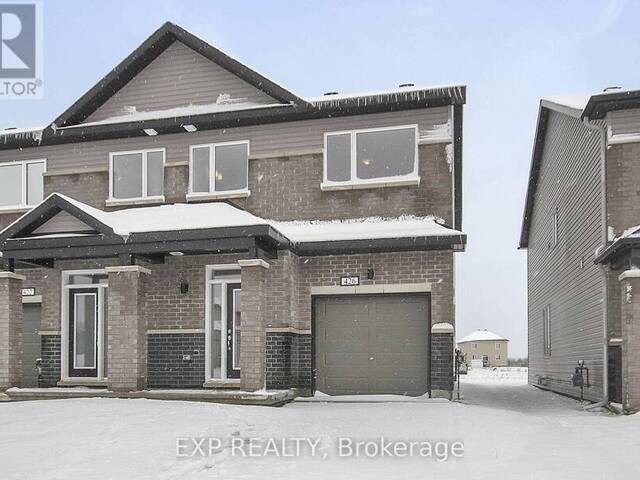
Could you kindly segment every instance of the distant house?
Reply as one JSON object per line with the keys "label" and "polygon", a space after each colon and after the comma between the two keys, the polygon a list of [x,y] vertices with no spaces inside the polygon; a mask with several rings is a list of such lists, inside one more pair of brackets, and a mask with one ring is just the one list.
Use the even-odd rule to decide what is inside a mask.
{"label": "distant house", "polygon": [[484,366],[495,367],[507,366],[508,362],[508,342],[509,340],[485,329],[479,329],[468,335],[458,342],[458,347],[465,356],[467,363],[471,364],[472,360],[483,360]]}

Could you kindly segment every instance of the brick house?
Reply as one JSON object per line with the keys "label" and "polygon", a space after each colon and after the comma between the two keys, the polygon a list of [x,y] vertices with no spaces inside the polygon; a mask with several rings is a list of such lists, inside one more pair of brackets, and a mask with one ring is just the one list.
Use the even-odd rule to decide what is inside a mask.
{"label": "brick house", "polygon": [[0,239],[4,269],[0,274],[0,388],[38,385],[34,361],[41,358],[40,386],[103,386],[117,393],[157,388],[298,389],[302,394],[318,390],[331,394],[388,393],[451,395],[454,334],[454,253],[465,249],[466,237],[462,232],[462,107],[465,101],[465,86],[419,88],[409,85],[390,91],[357,95],[329,94],[309,100],[297,96],[174,24],[166,23],[67,110],[43,129],[4,131],[0,137]]}
{"label": "brick house", "polygon": [[640,288],[638,246],[640,214],[640,91],[610,89],[593,95],[574,95],[541,100],[520,243],[520,248],[527,248],[528,285],[529,383],[576,397],[581,395],[581,388],[575,385],[572,378],[579,361],[589,370],[589,383],[583,387],[585,399],[609,402],[626,411],[640,410],[640,309],[640,296],[634,295]]}

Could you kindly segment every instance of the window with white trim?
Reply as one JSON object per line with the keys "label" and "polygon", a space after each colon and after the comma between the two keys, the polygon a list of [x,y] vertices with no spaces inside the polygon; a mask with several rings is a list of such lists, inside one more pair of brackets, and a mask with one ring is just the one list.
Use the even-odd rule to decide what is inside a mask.
{"label": "window with white trim", "polygon": [[164,185],[164,175],[165,149],[154,149],[152,150],[145,150],[110,153],[110,200],[118,200],[163,199]]}
{"label": "window with white trim", "polygon": [[388,183],[418,180],[418,125],[401,126],[325,133],[324,158],[324,172],[323,187],[378,183]]}
{"label": "window with white trim", "polygon": [[548,305],[543,308],[542,314],[543,332],[543,347],[545,356],[551,356],[551,337],[550,333],[551,327],[551,307],[552,306]]}
{"label": "window with white trim", "polygon": [[214,194],[230,195],[231,194],[248,193],[248,171],[249,141],[240,141],[190,146],[190,171],[189,194],[193,196],[204,196]]}
{"label": "window with white trim", "polygon": [[501,348],[501,344],[499,343],[495,343],[495,348],[496,350],[500,350]]}
{"label": "window with white trim", "polygon": [[46,159],[24,161],[5,163],[0,163],[0,209],[24,208],[36,205],[43,200],[43,175],[46,170]]}

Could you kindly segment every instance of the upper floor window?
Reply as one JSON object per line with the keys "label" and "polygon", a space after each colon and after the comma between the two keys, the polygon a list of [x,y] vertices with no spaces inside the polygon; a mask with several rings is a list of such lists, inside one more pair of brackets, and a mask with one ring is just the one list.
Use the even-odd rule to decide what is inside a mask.
{"label": "upper floor window", "polygon": [[165,149],[154,149],[152,150],[145,150],[110,153],[110,200],[140,200],[144,199],[163,200]]}
{"label": "upper floor window", "polygon": [[402,126],[326,133],[324,149],[324,177],[322,187],[328,189],[343,186],[364,186],[383,183],[415,183],[419,181],[418,172],[418,125]]}
{"label": "upper floor window", "polygon": [[190,168],[189,197],[195,197],[213,195],[227,196],[237,194],[248,195],[248,171],[249,141],[244,141],[199,145],[192,146],[190,150]]}
{"label": "upper floor window", "polygon": [[500,343],[496,343],[495,346],[496,350],[500,350],[501,349],[501,345]]}
{"label": "upper floor window", "polygon": [[24,208],[36,205],[43,200],[43,175],[46,170],[46,160],[42,159],[40,160],[35,160],[7,163],[0,164],[0,209]]}

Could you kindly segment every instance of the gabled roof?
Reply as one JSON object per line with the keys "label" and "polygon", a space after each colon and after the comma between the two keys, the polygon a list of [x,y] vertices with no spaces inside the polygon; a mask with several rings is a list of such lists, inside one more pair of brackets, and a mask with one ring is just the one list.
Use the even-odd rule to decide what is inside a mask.
{"label": "gabled roof", "polygon": [[528,248],[530,222],[536,195],[549,115],[550,110],[576,118],[582,121],[597,120],[605,118],[607,112],[635,108],[640,108],[640,90],[609,89],[603,92],[554,96],[541,99],[540,103],[529,176],[521,229],[519,248]]}
{"label": "gabled roof", "polygon": [[204,56],[263,92],[284,103],[303,105],[307,102],[279,85],[182,28],[170,22],[166,22],[126,58],[70,107],[53,121],[57,128],[81,123],[138,74],[170,46],[173,42],[178,41]]}
{"label": "gabled roof", "polygon": [[478,329],[457,342],[458,343],[470,342],[489,341],[507,341],[509,340],[485,329]]}

